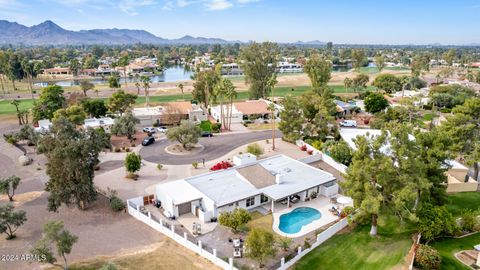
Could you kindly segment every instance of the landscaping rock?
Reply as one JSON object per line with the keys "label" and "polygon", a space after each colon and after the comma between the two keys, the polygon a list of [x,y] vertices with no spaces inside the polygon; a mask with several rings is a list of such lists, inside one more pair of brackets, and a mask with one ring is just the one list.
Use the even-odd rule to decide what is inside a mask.
{"label": "landscaping rock", "polygon": [[31,161],[29,157],[25,155],[21,155],[18,159],[19,164],[23,166],[25,166],[29,165]]}

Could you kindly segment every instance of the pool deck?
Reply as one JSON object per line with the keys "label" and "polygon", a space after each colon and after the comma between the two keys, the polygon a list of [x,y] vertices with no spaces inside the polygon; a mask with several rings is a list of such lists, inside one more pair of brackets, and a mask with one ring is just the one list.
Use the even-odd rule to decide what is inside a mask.
{"label": "pool deck", "polygon": [[[288,208],[284,205],[276,203],[275,207],[275,211],[273,214],[273,230],[279,235],[291,238],[295,238],[303,236],[322,227],[339,219],[339,217],[328,211],[333,206],[330,202],[330,198],[324,197],[322,196],[306,202],[300,201]],[[280,216],[283,214],[288,213],[299,207],[310,207],[318,210],[321,214],[321,218],[310,223],[302,227],[300,231],[292,234],[283,232],[279,230]]]}

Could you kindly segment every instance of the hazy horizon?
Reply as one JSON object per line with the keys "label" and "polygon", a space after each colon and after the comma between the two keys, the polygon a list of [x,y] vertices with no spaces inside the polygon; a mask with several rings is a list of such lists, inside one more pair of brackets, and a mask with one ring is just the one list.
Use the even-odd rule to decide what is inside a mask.
{"label": "hazy horizon", "polygon": [[459,45],[480,44],[480,21],[476,18],[480,8],[480,0],[436,1],[428,0],[419,2],[411,0],[392,3],[378,0],[333,2],[300,0],[296,1],[254,0],[124,0],[117,1],[81,0],[64,1],[60,0],[0,0],[0,19],[17,22],[29,26],[36,25],[46,20],[50,20],[67,30],[82,30],[112,28],[145,30],[159,37],[171,39],[179,38],[186,35],[244,41],[271,41],[285,43],[316,40],[338,44],[428,45],[439,43],[443,45]]}

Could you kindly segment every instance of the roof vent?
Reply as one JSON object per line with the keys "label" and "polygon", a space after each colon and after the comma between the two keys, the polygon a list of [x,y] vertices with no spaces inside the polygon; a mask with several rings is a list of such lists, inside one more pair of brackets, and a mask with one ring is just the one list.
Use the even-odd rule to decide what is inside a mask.
{"label": "roof vent", "polygon": [[284,168],[283,172],[284,171],[285,172],[289,172],[293,171],[289,168]]}

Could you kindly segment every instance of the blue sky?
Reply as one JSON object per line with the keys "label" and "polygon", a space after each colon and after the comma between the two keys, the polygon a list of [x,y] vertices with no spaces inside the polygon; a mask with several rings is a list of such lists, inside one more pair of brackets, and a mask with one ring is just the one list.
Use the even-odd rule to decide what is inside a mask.
{"label": "blue sky", "polygon": [[284,42],[313,40],[330,41],[337,43],[400,44],[425,44],[438,42],[444,44],[459,44],[480,43],[480,0],[400,0],[396,1],[382,0],[151,0],[0,0],[0,19],[15,21],[30,26],[50,19],[66,29],[74,30],[98,28],[120,28],[143,29],[163,38],[176,38],[186,35],[210,37],[218,37],[230,40],[247,40]]}

